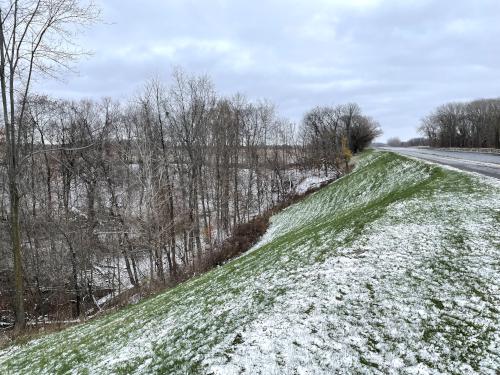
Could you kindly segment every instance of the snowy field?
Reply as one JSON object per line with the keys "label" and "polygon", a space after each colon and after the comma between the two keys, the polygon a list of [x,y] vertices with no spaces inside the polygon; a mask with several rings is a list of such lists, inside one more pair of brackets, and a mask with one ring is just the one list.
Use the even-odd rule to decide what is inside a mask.
{"label": "snowy field", "polygon": [[385,152],[373,152],[362,155],[354,172],[274,216],[268,232],[249,253],[227,264],[158,296],[92,322],[0,351],[0,374],[100,374],[104,373],[255,374],[496,374],[500,366],[500,183],[496,180],[455,171]]}

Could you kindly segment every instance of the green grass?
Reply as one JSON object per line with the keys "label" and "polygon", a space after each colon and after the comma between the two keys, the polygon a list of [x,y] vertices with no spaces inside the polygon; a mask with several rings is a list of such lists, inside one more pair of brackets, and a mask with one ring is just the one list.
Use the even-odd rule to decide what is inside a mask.
{"label": "green grass", "polygon": [[314,373],[417,373],[493,373],[500,365],[498,350],[500,261],[499,248],[500,192],[499,183],[383,152],[367,152],[357,159],[358,166],[352,173],[274,216],[269,230],[260,243],[246,255],[160,295],[94,321],[0,351],[0,374],[85,373],[181,373],[293,373],[305,368]]}

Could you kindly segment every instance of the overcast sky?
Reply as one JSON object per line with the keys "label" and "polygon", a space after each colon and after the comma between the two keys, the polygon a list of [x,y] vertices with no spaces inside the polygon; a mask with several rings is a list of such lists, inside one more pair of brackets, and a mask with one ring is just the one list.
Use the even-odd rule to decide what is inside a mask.
{"label": "overcast sky", "polygon": [[396,135],[404,139],[415,136],[421,118],[436,106],[448,101],[500,96],[500,0],[303,0],[247,1],[227,0],[99,0],[105,23],[93,27],[80,41],[84,46],[93,50],[94,54],[78,63],[79,75],[68,75],[63,82],[43,82],[43,89],[61,97],[102,97],[128,98],[150,77],[159,75],[167,79],[175,66],[180,66],[190,73],[211,75],[219,94],[244,93],[249,99],[266,98],[276,103],[280,114],[299,122],[304,112],[313,106],[357,102],[367,114],[379,121],[384,131],[383,140]]}

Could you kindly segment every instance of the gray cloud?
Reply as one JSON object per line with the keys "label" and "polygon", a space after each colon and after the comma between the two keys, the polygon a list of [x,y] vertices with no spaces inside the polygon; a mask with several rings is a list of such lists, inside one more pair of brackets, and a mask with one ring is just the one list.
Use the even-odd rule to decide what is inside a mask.
{"label": "gray cloud", "polygon": [[240,92],[251,98],[268,98],[277,104],[281,114],[299,122],[303,112],[315,105],[355,101],[380,122],[385,132],[384,137],[398,136],[405,138],[415,136],[420,119],[435,106],[447,101],[499,96],[500,70],[499,22],[500,4],[497,0],[412,1],[382,0],[303,0],[245,1],[223,0],[210,1],[180,0],[101,0],[105,23],[92,28],[82,39],[84,46],[95,50],[95,55],[78,63],[79,75],[66,75],[64,82],[39,81],[39,88],[61,96],[75,97],[108,96],[124,98],[130,96],[147,79],[156,74],[168,78],[173,67],[178,65],[193,73],[209,74],[221,94]]}

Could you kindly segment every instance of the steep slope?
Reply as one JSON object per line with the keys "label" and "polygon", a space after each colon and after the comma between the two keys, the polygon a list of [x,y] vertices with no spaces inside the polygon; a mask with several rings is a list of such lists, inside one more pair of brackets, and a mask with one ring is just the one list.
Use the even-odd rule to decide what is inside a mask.
{"label": "steep slope", "polygon": [[330,373],[494,373],[500,365],[500,184],[495,180],[473,176],[384,152],[371,152],[361,157],[355,171],[274,217],[266,235],[248,254],[163,294],[104,318],[51,335],[0,352],[0,374],[86,373],[211,373],[215,374]]}

